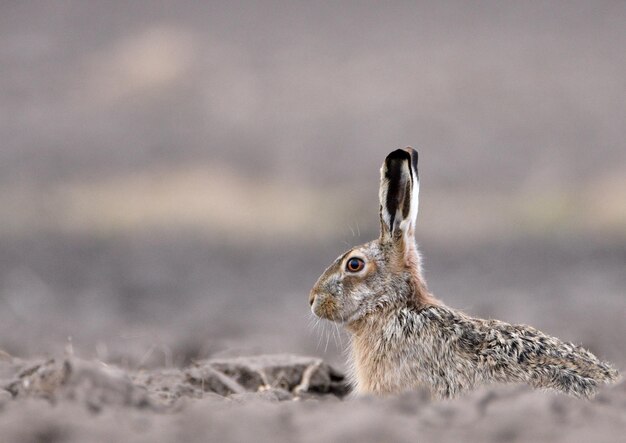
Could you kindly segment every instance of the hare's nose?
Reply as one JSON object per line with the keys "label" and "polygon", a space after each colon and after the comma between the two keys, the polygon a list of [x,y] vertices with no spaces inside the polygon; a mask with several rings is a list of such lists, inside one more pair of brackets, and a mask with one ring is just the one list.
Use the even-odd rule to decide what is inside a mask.
{"label": "hare's nose", "polygon": [[309,305],[312,306],[315,300],[316,296],[316,295],[312,290],[309,295]]}

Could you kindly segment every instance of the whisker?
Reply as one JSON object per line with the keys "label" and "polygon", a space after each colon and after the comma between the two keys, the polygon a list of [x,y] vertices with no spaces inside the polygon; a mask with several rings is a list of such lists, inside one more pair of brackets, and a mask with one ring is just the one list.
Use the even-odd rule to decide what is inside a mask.
{"label": "whisker", "polygon": [[[335,326],[336,326],[338,337],[339,339],[340,347],[343,348],[343,336],[339,327],[340,326],[336,324]],[[342,317],[342,322],[344,321]]]}
{"label": "whisker", "polygon": [[[322,325],[321,331],[319,331],[318,336],[318,340],[316,348],[316,350],[319,350],[322,342],[323,338],[324,327]],[[316,322],[315,327],[317,328],[320,324],[319,322]]]}
{"label": "whisker", "polygon": [[326,342],[324,350],[324,353],[327,353],[328,346],[330,337],[330,335],[327,330],[326,337]]}
{"label": "whisker", "polygon": [[353,237],[355,236],[355,232],[354,230],[348,222],[347,225],[348,227],[352,233]]}
{"label": "whisker", "polygon": [[339,347],[338,340],[336,333],[336,323],[333,322],[333,326],[331,329],[333,337],[333,341],[334,341],[336,347]]}

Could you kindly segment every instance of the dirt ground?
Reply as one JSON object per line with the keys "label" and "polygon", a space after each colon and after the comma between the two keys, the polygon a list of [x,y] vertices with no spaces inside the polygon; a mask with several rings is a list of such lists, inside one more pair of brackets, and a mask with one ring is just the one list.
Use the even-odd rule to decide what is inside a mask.
{"label": "dirt ground", "polygon": [[89,362],[70,357],[54,361],[21,361],[4,355],[0,364],[3,388],[0,398],[0,425],[4,442],[90,442],[111,441],[148,442],[257,441],[261,442],[294,441],[310,442],[319,441],[355,442],[360,441],[429,441],[506,442],[519,441],[550,442],[620,442],[626,423],[626,383],[602,390],[592,401],[582,401],[551,393],[534,392],[524,387],[503,386],[483,388],[461,399],[433,402],[425,391],[387,398],[347,397],[341,374],[318,359],[281,355],[199,361],[187,368],[127,371],[99,362]]}

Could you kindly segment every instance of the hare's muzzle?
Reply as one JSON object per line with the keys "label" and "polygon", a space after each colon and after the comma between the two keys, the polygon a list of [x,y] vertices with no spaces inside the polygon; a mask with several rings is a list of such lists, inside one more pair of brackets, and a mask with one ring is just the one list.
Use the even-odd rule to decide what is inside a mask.
{"label": "hare's muzzle", "polygon": [[309,295],[309,303],[311,310],[313,314],[319,317],[324,317],[324,311],[323,307],[325,299],[324,295],[322,294],[313,287]]}
{"label": "hare's muzzle", "polygon": [[312,313],[318,317],[323,318],[330,320],[334,320],[336,316],[337,305],[335,299],[327,293],[312,290],[309,296],[309,302],[311,309]]}

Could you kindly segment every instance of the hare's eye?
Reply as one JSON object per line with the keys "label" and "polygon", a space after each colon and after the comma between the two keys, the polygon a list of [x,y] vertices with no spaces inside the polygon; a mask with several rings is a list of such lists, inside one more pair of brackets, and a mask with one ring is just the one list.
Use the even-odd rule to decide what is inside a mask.
{"label": "hare's eye", "polygon": [[358,272],[363,269],[363,268],[365,264],[363,260],[359,258],[353,257],[346,262],[346,269],[350,272]]}

